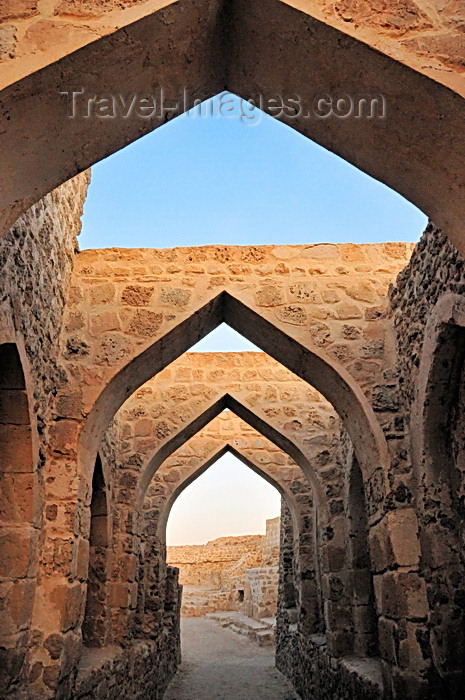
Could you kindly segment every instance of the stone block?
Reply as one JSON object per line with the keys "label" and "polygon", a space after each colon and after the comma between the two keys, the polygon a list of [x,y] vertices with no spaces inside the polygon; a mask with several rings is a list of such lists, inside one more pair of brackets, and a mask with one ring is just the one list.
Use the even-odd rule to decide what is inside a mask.
{"label": "stone block", "polygon": [[377,626],[374,606],[370,604],[371,605],[355,605],[352,607],[353,621],[354,628],[357,634],[371,634],[376,631]]}
{"label": "stone block", "polygon": [[350,605],[345,602],[341,603],[336,603],[330,600],[325,602],[325,616],[328,628],[332,631],[341,630],[349,631],[353,624],[352,609]]}
{"label": "stone block", "polygon": [[342,301],[334,306],[335,312],[338,319],[343,320],[359,319],[363,317],[363,313],[359,305],[353,302],[347,301]]}
{"label": "stone block", "polygon": [[110,538],[108,518],[105,515],[92,517],[91,524],[90,542],[91,546],[100,547],[107,547],[109,544],[109,538]]}
{"label": "stone block", "polygon": [[57,397],[56,404],[56,417],[61,418],[75,419],[78,420],[83,418],[83,406],[82,391],[77,391],[72,393],[65,393]]}
{"label": "stone block", "polygon": [[27,527],[21,530],[11,529],[4,529],[0,535],[0,578],[23,578],[27,576],[30,568],[30,559],[37,537],[32,529]]}
{"label": "stone block", "polygon": [[37,0],[7,0],[2,6],[0,10],[0,22],[11,19],[15,19],[32,17],[38,13],[38,4]]}
{"label": "stone block", "polygon": [[14,389],[2,389],[0,392],[0,424],[9,425],[30,425],[28,397],[25,391]]}
{"label": "stone block", "polygon": [[34,614],[36,623],[41,629],[53,631],[58,633],[65,632],[78,626],[83,619],[86,595],[86,585],[80,582],[69,583],[62,577],[53,577],[49,576],[46,587],[41,586],[37,596]]}
{"label": "stone block", "polygon": [[[424,658],[421,647],[418,641],[417,633],[419,625],[408,621],[405,625],[406,630],[402,638],[399,642],[399,647],[398,658],[400,667],[412,671],[420,673],[425,672],[427,668],[430,664],[430,660]],[[424,629],[422,628],[423,634],[424,637]]]}
{"label": "stone block", "polygon": [[128,608],[130,603],[130,592],[128,583],[109,583],[109,605],[112,607],[124,608]]}
{"label": "stone block", "polygon": [[42,675],[43,681],[46,686],[51,690],[55,690],[58,685],[58,681],[60,674],[60,665],[57,663],[44,667]]}
{"label": "stone block", "polygon": [[33,471],[33,458],[30,427],[23,425],[8,425],[0,424],[0,472],[29,472]]}
{"label": "stone block", "polygon": [[35,579],[19,579],[21,580],[9,581],[0,584],[0,638],[7,635],[16,634],[18,630],[25,629],[30,624],[34,600],[35,585],[36,585]]}
{"label": "stone block", "polygon": [[154,288],[140,285],[133,284],[125,287],[122,293],[121,300],[123,304],[137,307],[149,305],[153,296]]}
{"label": "stone block", "polygon": [[102,284],[97,284],[90,288],[90,302],[92,306],[106,305],[111,303],[115,301],[115,287],[111,282],[106,282]]}
{"label": "stone block", "polygon": [[63,632],[76,628],[83,618],[86,595],[86,586],[80,582],[78,582],[70,585],[67,589],[66,601],[63,618],[63,624],[62,628]]}
{"label": "stone block", "polygon": [[40,512],[40,500],[37,485],[37,477],[35,473],[4,473],[0,472],[0,521],[13,524],[27,523],[31,524],[37,522]]}
{"label": "stone block", "polygon": [[375,606],[377,614],[380,615],[382,614],[383,597],[383,580],[384,574],[373,575],[373,586],[375,602]]}
{"label": "stone block", "polygon": [[103,312],[92,314],[90,321],[90,330],[93,335],[97,335],[104,332],[115,331],[121,330],[121,323],[117,313],[110,311]]}
{"label": "stone block", "polygon": [[339,658],[353,655],[353,634],[349,632],[337,630],[335,631],[327,631],[326,635],[328,652],[334,657]]}
{"label": "stone block", "polygon": [[137,582],[133,582],[128,584],[129,596],[129,606],[131,609],[135,609],[137,605],[138,584]]}
{"label": "stone block", "polygon": [[355,605],[370,605],[373,601],[373,577],[370,569],[355,569],[353,573],[353,597]]}
{"label": "stone block", "polygon": [[418,565],[420,557],[420,546],[418,536],[418,523],[416,514],[413,508],[406,508],[393,511],[387,514],[387,527],[390,544],[390,551],[392,555],[391,565],[410,567],[414,568]]}
{"label": "stone block", "polygon": [[386,570],[390,565],[392,561],[390,554],[390,545],[388,537],[387,521],[385,516],[381,521],[371,528],[369,535],[369,544],[370,548],[371,562],[374,572],[381,572]]}
{"label": "stone block", "polygon": [[393,696],[400,699],[417,700],[422,700],[431,696],[427,680],[414,672],[406,669],[392,668],[392,674]]}
{"label": "stone block", "polygon": [[89,541],[83,538],[79,538],[76,546],[76,578],[81,581],[86,581],[88,576],[89,554]]}
{"label": "stone block", "polygon": [[163,322],[163,314],[154,312],[149,310],[142,309],[136,311],[131,315],[131,319],[127,328],[128,333],[140,337],[155,337]]}
{"label": "stone block", "polygon": [[17,28],[13,25],[2,25],[0,28],[0,62],[10,59],[15,57],[17,42]]}
{"label": "stone block", "polygon": [[428,610],[425,581],[417,574],[413,572],[386,572],[382,577],[381,608],[381,613],[394,619],[413,618],[421,619],[426,617]]}
{"label": "stone block", "polygon": [[275,285],[263,285],[256,293],[256,300],[257,306],[262,307],[271,307],[278,306],[284,303],[283,293],[281,288]]}
{"label": "stone block", "polygon": [[323,566],[326,570],[336,572],[346,569],[346,550],[342,547],[336,546],[331,542],[322,547]]}
{"label": "stone block", "polygon": [[446,530],[436,524],[430,524],[426,527],[422,528],[419,537],[421,545],[421,553],[423,565],[428,568],[435,570],[439,569],[450,562],[452,557],[449,541],[450,533]]}
{"label": "stone block", "polygon": [[79,421],[63,419],[53,422],[49,429],[49,438],[52,449],[56,452],[63,455],[72,455],[76,453],[80,427]]}
{"label": "stone block", "polygon": [[340,258],[339,246],[332,244],[320,243],[322,244],[315,244],[307,246],[303,252],[303,256],[307,258],[322,260],[336,260]]}
{"label": "stone block", "polygon": [[120,579],[127,580],[131,582],[135,580],[137,574],[138,564],[138,560],[136,556],[132,554],[125,554],[119,558],[117,567],[118,569]]}
{"label": "stone block", "polygon": [[378,622],[378,629],[379,649],[381,657],[391,664],[396,665],[397,663],[397,652],[398,640],[397,623],[393,620],[380,616]]}

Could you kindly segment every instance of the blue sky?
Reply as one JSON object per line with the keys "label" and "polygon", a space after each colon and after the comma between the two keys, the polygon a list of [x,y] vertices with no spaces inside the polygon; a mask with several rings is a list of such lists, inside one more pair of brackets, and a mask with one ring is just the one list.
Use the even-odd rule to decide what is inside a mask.
{"label": "blue sky", "polygon": [[84,210],[80,248],[125,247],[166,247],[214,244],[303,244],[315,242],[348,242],[417,241],[425,226],[427,217],[396,193],[276,120],[257,110],[258,119],[252,124],[244,122],[239,115],[215,117],[181,116],[97,164],[92,168],[92,181]]}
{"label": "blue sky", "polygon": [[[370,243],[388,241],[418,241],[428,219],[420,211],[396,193],[269,116],[256,110],[252,123],[244,123],[237,108],[232,116],[200,116],[199,111],[178,118],[95,165],[84,211],[80,249],[112,247],[167,247],[215,244],[245,245],[338,242]],[[263,532],[265,519],[279,514],[279,496],[275,490],[231,455],[226,455],[185,491],[174,506],[168,525],[169,543],[201,542],[224,535]],[[257,349],[224,324],[195,346],[195,351],[241,351]]]}

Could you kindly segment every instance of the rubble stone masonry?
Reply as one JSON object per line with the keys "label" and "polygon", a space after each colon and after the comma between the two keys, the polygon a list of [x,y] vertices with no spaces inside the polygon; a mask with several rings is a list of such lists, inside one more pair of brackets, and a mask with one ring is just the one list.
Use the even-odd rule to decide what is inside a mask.
{"label": "rubble stone masonry", "polygon": [[[216,586],[203,608],[233,606],[255,618],[276,613],[276,662],[304,700],[455,700],[463,697],[465,644],[465,388],[465,265],[464,6],[456,0],[177,0],[7,0],[0,3],[0,212],[0,698],[23,700],[161,699],[180,662],[180,610],[189,608],[188,586]],[[78,251],[77,241],[91,165],[166,122],[166,117],[130,120],[68,119],[60,86],[81,83],[91,91],[138,92],[155,82],[170,88],[192,84],[206,97],[227,89],[245,97],[250,92],[296,92],[310,100],[312,90],[373,91],[387,96],[389,119],[288,119],[287,124],[386,184],[424,210],[432,220],[418,244],[405,243],[179,247],[171,249],[111,249]],[[280,524],[270,523],[268,539],[252,537],[235,544],[223,541],[167,555],[166,525],[175,498],[227,451],[277,488],[283,500]],[[192,346],[224,322],[257,346],[257,353],[191,353]]]}
{"label": "rubble stone masonry", "polygon": [[[447,393],[461,372],[462,260],[438,230],[430,226],[409,263],[411,244],[191,248],[157,251],[114,250],[74,252],[87,177],[82,175],[33,208],[1,242],[3,264],[1,416],[4,446],[2,481],[2,692],[12,697],[27,688],[32,697],[117,697],[123,686],[128,697],[161,696],[179,661],[181,592],[176,570],[167,563],[165,529],[171,507],[180,492],[227,450],[276,486],[283,498],[279,578],[275,577],[276,546],[248,543],[233,566],[223,566],[229,547],[209,546],[217,555],[208,583],[227,593],[211,600],[214,607],[239,606],[243,613],[256,617],[273,615],[272,597],[277,604],[277,661],[304,697],[329,697],[342,691],[352,697],[422,697],[429,692],[458,693],[461,599],[459,584],[462,482],[461,395]],[[182,353],[206,332],[224,320],[272,353]],[[451,449],[450,462],[435,479],[436,450]],[[182,573],[187,586],[200,584],[201,565]],[[21,433],[25,449],[20,456],[12,447]],[[451,438],[443,439],[445,415],[450,417]],[[433,420],[431,431],[417,429]]]}
{"label": "rubble stone masonry", "polygon": [[[231,610],[241,611],[252,618],[271,617],[276,614],[277,598],[277,573],[279,550],[279,517],[272,520],[266,520],[266,535],[228,537],[218,538],[204,545],[167,546],[167,563],[179,569],[179,580],[183,587],[183,606],[180,614],[187,616],[202,616],[208,613]],[[259,581],[263,578],[272,582],[266,590],[252,584],[252,579]]]}

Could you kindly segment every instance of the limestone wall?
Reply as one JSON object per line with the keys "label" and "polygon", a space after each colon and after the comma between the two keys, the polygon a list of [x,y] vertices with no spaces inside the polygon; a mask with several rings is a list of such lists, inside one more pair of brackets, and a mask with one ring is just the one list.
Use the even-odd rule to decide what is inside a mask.
{"label": "limestone wall", "polygon": [[[373,510],[384,497],[381,465],[389,458],[379,422],[395,450],[398,444],[395,418],[396,398],[389,369],[394,361],[391,332],[386,322],[386,292],[392,280],[409,258],[411,246],[400,244],[349,246],[328,245],[275,247],[178,249],[170,251],[91,251],[78,255],[74,272],[73,301],[68,305],[67,328],[61,339],[69,385],[59,396],[61,422],[63,443],[77,443],[83,454],[94,449],[110,415],[123,403],[129,391],[136,390],[154,374],[220,321],[226,321],[271,352],[279,354],[280,343],[297,342],[293,352],[283,350],[288,367],[322,390],[344,417],[364,472],[371,482],[368,492]],[[299,360],[302,346],[309,360],[304,363]],[[287,422],[289,429],[299,428],[299,420]],[[337,381],[347,382],[344,391],[337,391]],[[196,382],[189,381],[188,389],[192,396]],[[261,332],[256,321],[265,320]],[[163,342],[168,333],[173,342]],[[58,454],[67,445],[57,445]]]}
{"label": "limestone wall", "polygon": [[266,535],[229,537],[218,538],[203,545],[185,545],[167,547],[166,555],[168,564],[179,569],[179,581],[183,588],[183,599],[182,614],[186,616],[199,616],[222,610],[238,610],[255,619],[275,616],[277,606],[280,517],[266,521]]}
{"label": "limestone wall", "polygon": [[182,612],[183,616],[196,617],[223,610],[240,610],[238,590],[244,588],[244,580],[248,567],[260,566],[262,559],[262,548],[263,536],[244,536],[240,537],[226,537],[211,541],[204,545],[167,547],[167,562],[179,569],[179,579],[183,587]]}
{"label": "limestone wall", "polygon": [[[463,94],[463,28],[465,21],[461,0],[391,0],[381,3],[370,0],[333,2],[335,0],[289,0],[289,4],[380,50]],[[2,87],[98,38],[170,4],[170,0],[125,0],[121,2],[89,0],[6,0],[0,14],[0,57],[5,67]]]}
{"label": "limestone wall", "polygon": [[280,543],[280,516],[272,519],[268,519],[266,522],[266,531],[262,549],[263,553],[263,558],[264,566],[268,564],[273,565],[278,560]]}
{"label": "limestone wall", "polygon": [[275,617],[277,609],[278,583],[278,566],[264,566],[253,569],[247,569],[245,576],[245,590],[244,605],[241,607],[247,616],[257,620],[264,618]]}
{"label": "limestone wall", "polygon": [[[459,693],[459,677],[465,647],[464,632],[464,593],[462,584],[465,561],[463,555],[465,473],[463,461],[463,361],[465,347],[463,329],[464,320],[460,302],[465,292],[465,264],[463,258],[437,229],[430,225],[416,249],[409,265],[399,276],[391,294],[399,357],[398,368],[402,400],[402,414],[408,439],[408,462],[397,465],[397,471],[402,471],[403,497],[404,504],[414,504],[418,513],[421,549],[420,572],[428,594],[428,606],[421,608],[421,637],[415,650],[410,646],[409,654],[415,654],[416,664],[430,674],[433,690],[438,696]],[[388,620],[380,619],[380,642],[387,657],[402,656],[402,645],[399,641],[404,634],[410,635],[408,621],[395,626]],[[374,564],[379,569],[386,565],[386,552]]]}
{"label": "limestone wall", "polygon": [[[0,342],[16,348],[26,390],[24,410],[30,433],[30,446],[17,431],[21,420],[9,390],[19,386],[11,383],[9,363],[2,358],[0,369],[0,385],[7,390],[1,402],[0,419],[0,695],[12,679],[21,680],[27,669],[27,654],[30,644],[29,634],[36,589],[39,552],[42,546],[41,527],[43,519],[53,521],[60,517],[55,505],[43,510],[43,479],[41,468],[49,452],[49,441],[53,428],[50,416],[51,404],[61,380],[58,343],[80,225],[80,218],[89,178],[84,173],[50,194],[30,209],[0,241]],[[54,475],[52,490],[62,496],[67,489]],[[47,668],[47,651],[41,666]],[[58,562],[51,560],[46,565],[52,567]],[[39,590],[42,583],[39,576]]]}
{"label": "limestone wall", "polygon": [[24,370],[30,377],[31,403],[39,433],[43,435],[52,397],[62,378],[60,374],[58,339],[62,329],[64,307],[68,299],[68,292],[77,246],[77,236],[82,228],[80,219],[89,181],[89,173],[84,173],[61,186],[31,208],[0,241],[0,257],[2,308],[9,305],[11,315],[8,323],[7,317],[2,317],[2,331],[12,325],[17,339],[24,345],[28,366]]}
{"label": "limestone wall", "polygon": [[[180,572],[179,581],[184,586],[203,586],[207,588],[219,589],[224,588],[227,582],[227,570],[240,562],[252,564],[254,561],[258,565],[262,557],[262,545],[263,535],[251,536],[225,537],[211,541],[204,545],[191,545],[167,547],[167,560],[169,564],[178,568]],[[244,573],[246,566],[241,570],[236,571],[238,576]]]}
{"label": "limestone wall", "polygon": [[[419,698],[461,697],[463,687],[465,450],[464,445],[465,263],[441,233],[430,226],[407,264],[411,248],[406,244],[179,249],[167,251],[97,251],[73,256],[87,177],[81,175],[32,208],[0,242],[2,295],[0,305],[2,360],[0,371],[1,495],[0,580],[2,694],[21,697],[21,682],[27,680],[30,693],[42,698],[160,694],[178,662],[180,592],[175,571],[165,564],[164,526],[173,501],[186,485],[228,448],[277,486],[284,497],[278,595],[278,660],[304,697]],[[223,319],[265,337],[277,360],[258,353],[190,355],[170,361]],[[238,592],[238,578],[248,569],[261,569],[246,551],[227,568],[219,560],[214,579]],[[258,563],[270,565],[276,549],[276,529],[271,523]],[[308,382],[320,380],[325,367],[325,388],[339,403],[345,431],[333,407]],[[259,588],[264,572],[250,575],[248,600],[272,597]],[[156,379],[143,378],[159,369]]]}
{"label": "limestone wall", "polygon": [[[288,653],[285,655],[277,654],[277,667],[286,675],[293,680],[295,686],[301,697],[308,699],[317,698],[323,700],[334,700],[334,698],[347,698],[361,700],[383,700],[387,697],[379,664],[376,659],[336,658],[329,653],[325,636],[321,635],[302,635],[295,628],[288,631],[286,635],[286,641]],[[406,699],[413,696],[406,695],[401,697]]]}
{"label": "limestone wall", "polygon": [[154,640],[147,639],[135,642],[128,648],[124,650],[117,646],[108,646],[101,650],[87,648],[82,655],[74,687],[68,691],[68,696],[80,700],[87,700],[91,698],[103,698],[111,700],[118,700],[123,697],[128,698],[141,698],[148,697],[159,700],[163,697],[166,688],[176,671],[181,658],[179,618],[181,601],[181,590],[178,584],[178,570],[168,567],[166,573],[166,591],[164,615],[164,632]]}

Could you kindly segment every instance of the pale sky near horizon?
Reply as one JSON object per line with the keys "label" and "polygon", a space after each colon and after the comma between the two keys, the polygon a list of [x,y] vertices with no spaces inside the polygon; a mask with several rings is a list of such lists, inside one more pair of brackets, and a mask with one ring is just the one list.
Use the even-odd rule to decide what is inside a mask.
{"label": "pale sky near horizon", "polygon": [[[80,248],[129,247],[167,247],[217,244],[230,245],[301,244],[320,242],[371,243],[389,241],[417,241],[428,222],[426,216],[398,194],[278,121],[258,111],[254,125],[244,123],[238,115],[226,117],[179,117],[94,166],[88,195],[84,209]],[[183,492],[173,507],[168,524],[168,544],[202,543],[220,536],[264,532],[265,520],[279,514],[279,494],[275,489],[231,455],[226,455]],[[194,347],[195,351],[241,351],[257,349],[226,326],[221,326]]]}
{"label": "pale sky near horizon", "polygon": [[235,536],[253,534],[265,534],[266,519],[273,518],[280,515],[281,496],[276,489],[232,455],[225,454],[181,493],[173,505],[167,524],[167,545],[196,544],[203,544],[210,540],[225,536]]}

